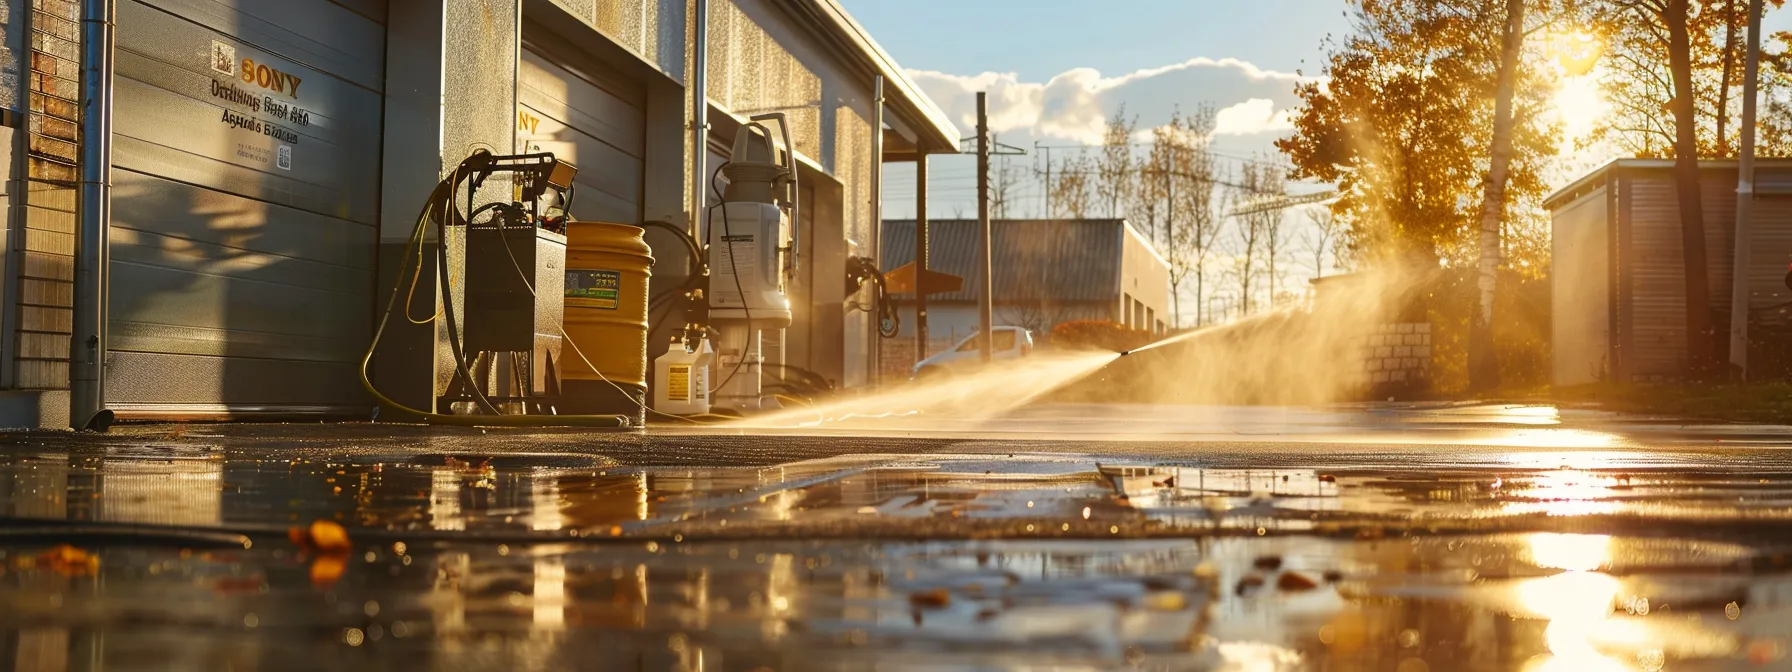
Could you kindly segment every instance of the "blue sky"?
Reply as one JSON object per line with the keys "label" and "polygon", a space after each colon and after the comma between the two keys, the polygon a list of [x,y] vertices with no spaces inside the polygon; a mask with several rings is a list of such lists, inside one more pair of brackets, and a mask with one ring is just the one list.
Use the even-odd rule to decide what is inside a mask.
{"label": "blue sky", "polygon": [[[1104,120],[1123,102],[1142,131],[1166,123],[1174,110],[1209,104],[1219,111],[1214,146],[1221,168],[1236,170],[1246,161],[1276,157],[1273,141],[1289,132],[1295,83],[1320,73],[1327,35],[1342,38],[1350,29],[1345,0],[839,0],[968,137],[974,125],[975,92],[989,91],[992,126],[1000,141],[1034,153],[1005,159],[1015,183],[1009,217],[1040,217],[1046,203],[1039,176],[1047,153],[1033,148],[1045,145],[1056,162],[1099,140]],[[930,216],[975,217],[974,160],[965,156],[938,156],[930,162]],[[912,166],[888,164],[882,201],[886,218],[913,218],[916,188]],[[1554,180],[1565,182],[1609,157],[1585,151],[1559,165]],[[1304,288],[1311,264],[1285,264],[1278,287]],[[1764,19],[1765,32],[1792,29],[1792,11],[1778,9]],[[1290,213],[1297,254],[1310,227],[1299,213]],[[1597,95],[1592,104],[1577,107],[1585,116],[1598,114]],[[1219,254],[1226,255],[1229,233],[1222,232]],[[1591,78],[1564,85],[1592,89]],[[1292,185],[1290,191],[1317,189],[1325,185]],[[1103,207],[1090,216],[1108,216]]]}
{"label": "blue sky", "polygon": [[1042,80],[1072,68],[1093,67],[1105,73],[1121,73],[1163,66],[1198,56],[1236,58],[1272,70],[1293,71],[1318,58],[1320,41],[1329,32],[1341,35],[1346,28],[1341,0],[1108,0],[842,0],[845,6],[904,67],[964,74],[983,71],[1014,72],[1026,79]]}
{"label": "blue sky", "polygon": [[[1209,103],[1221,112],[1216,147],[1234,164],[1274,151],[1271,142],[1284,133],[1297,71],[1317,72],[1327,34],[1342,35],[1348,28],[1342,0],[1258,0],[1250,3],[1213,0],[955,0],[842,0],[848,10],[967,134],[974,123],[974,92],[990,91],[993,126],[1002,142],[1034,150],[1035,144],[1052,148],[1006,160],[1019,181],[1014,216],[1036,216],[1045,204],[1036,176],[1048,151],[1056,162],[1098,138],[1102,121],[1124,102],[1142,131],[1167,122],[1173,111]],[[941,217],[974,211],[973,163],[966,157],[936,157],[932,163],[932,215]],[[884,210],[889,217],[913,217],[913,171],[894,164],[888,168]]]}

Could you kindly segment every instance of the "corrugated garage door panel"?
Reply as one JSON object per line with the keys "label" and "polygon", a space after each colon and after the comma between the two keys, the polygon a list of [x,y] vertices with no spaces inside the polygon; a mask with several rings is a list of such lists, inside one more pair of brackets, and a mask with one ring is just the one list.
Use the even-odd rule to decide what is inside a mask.
{"label": "corrugated garage door panel", "polygon": [[645,134],[644,90],[590,66],[577,68],[558,63],[531,47],[523,51],[519,66],[519,146],[523,151],[548,151],[578,167],[572,212],[578,219],[638,224],[641,220]]}
{"label": "corrugated garage door panel", "polygon": [[330,412],[365,405],[353,370],[371,330],[383,101],[384,3],[377,0],[125,0],[119,5],[117,102],[108,403],[121,410],[179,415],[261,410]]}
{"label": "corrugated garage door panel", "polygon": [[1633,378],[1679,377],[1684,372],[1685,316],[1683,260],[1677,201],[1672,181],[1663,179],[1636,179],[1628,181],[1630,201],[1629,260],[1632,286],[1630,326],[1632,351],[1627,355],[1627,370]]}

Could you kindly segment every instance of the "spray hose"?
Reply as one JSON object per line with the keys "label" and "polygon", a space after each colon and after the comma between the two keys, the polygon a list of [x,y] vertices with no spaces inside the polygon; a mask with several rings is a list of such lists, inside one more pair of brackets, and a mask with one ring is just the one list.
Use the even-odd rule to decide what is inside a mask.
{"label": "spray hose", "polygon": [[870,281],[873,285],[875,309],[878,316],[878,332],[881,337],[888,339],[894,338],[900,333],[900,316],[894,302],[890,300],[886,278],[873,259],[865,257],[851,257],[848,261],[848,281],[847,294],[851,295],[860,290],[866,281]]}
{"label": "spray hose", "polygon": [[[369,346],[360,363],[359,378],[364,389],[383,407],[395,410],[433,425],[511,427],[534,426],[566,426],[624,428],[630,426],[626,417],[614,415],[501,415],[474,382],[466,364],[450,296],[446,226],[464,224],[453,202],[463,179],[489,171],[494,156],[484,150],[477,150],[459,165],[448,178],[438,183],[422,210],[398,267],[398,278]],[[436,413],[408,407],[382,394],[369,378],[368,369],[405,286],[403,270],[412,258],[412,249],[417,250],[416,260],[418,272],[425,260],[421,251],[425,231],[433,213],[439,236],[438,256],[441,285],[438,290],[444,303],[441,316],[447,320],[448,336],[456,365],[456,374],[466,386],[485,415],[457,415]],[[476,187],[469,188],[468,198],[471,203]]]}

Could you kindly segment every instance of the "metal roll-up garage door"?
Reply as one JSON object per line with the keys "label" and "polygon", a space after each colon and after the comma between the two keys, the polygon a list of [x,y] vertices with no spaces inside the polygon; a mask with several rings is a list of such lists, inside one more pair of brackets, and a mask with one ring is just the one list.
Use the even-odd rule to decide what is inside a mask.
{"label": "metal roll-up garage door", "polygon": [[168,416],[266,412],[335,412],[366,407],[355,370],[371,331],[383,102],[385,0],[120,0],[118,10],[107,403],[121,412]]}
{"label": "metal roll-up garage door", "polygon": [[640,224],[642,215],[645,89],[577,56],[556,58],[538,44],[526,44],[519,63],[519,150],[532,152],[548,151],[578,167],[571,212],[580,220]]}

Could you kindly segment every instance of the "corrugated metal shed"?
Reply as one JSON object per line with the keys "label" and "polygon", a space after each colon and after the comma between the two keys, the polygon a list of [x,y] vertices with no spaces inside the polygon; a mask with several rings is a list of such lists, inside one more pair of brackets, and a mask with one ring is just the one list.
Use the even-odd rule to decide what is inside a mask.
{"label": "corrugated metal shed", "polygon": [[[1119,284],[1125,221],[1117,219],[1095,220],[996,220],[992,222],[994,301],[1027,301],[1044,299],[1063,302],[1116,301],[1121,294]],[[982,279],[977,272],[979,245],[977,220],[929,220],[930,269],[966,278],[960,292],[930,295],[930,302],[978,301],[982,291]],[[882,268],[889,270],[914,261],[916,223],[912,220],[886,220],[883,225]]]}
{"label": "corrugated metal shed", "polygon": [[[1605,165],[1546,199],[1556,243],[1552,267],[1557,318],[1553,326],[1557,384],[1589,383],[1593,378],[1635,382],[1674,380],[1685,375],[1687,345],[1682,244],[1677,198],[1670,160],[1623,159]],[[1757,192],[1750,230],[1749,309],[1756,324],[1785,324],[1792,293],[1782,282],[1792,258],[1792,160],[1769,160],[1757,162]],[[1701,162],[1708,288],[1716,348],[1724,350],[1730,310],[1737,173],[1735,161]],[[1563,313],[1591,308],[1608,311],[1604,321]],[[1603,218],[1603,236],[1585,230],[1602,224],[1588,219],[1589,213]],[[1612,297],[1610,302],[1593,301],[1594,292]],[[1584,285],[1603,277],[1602,287],[1590,289]],[[1587,211],[1590,202],[1603,202],[1605,207]],[[1569,240],[1600,244],[1564,245]]]}

